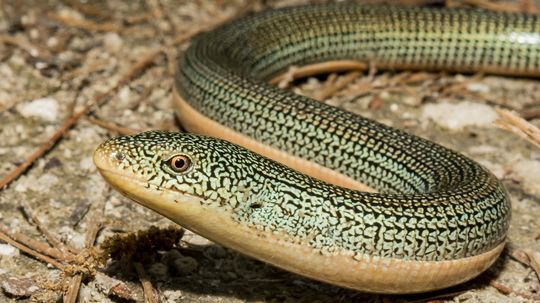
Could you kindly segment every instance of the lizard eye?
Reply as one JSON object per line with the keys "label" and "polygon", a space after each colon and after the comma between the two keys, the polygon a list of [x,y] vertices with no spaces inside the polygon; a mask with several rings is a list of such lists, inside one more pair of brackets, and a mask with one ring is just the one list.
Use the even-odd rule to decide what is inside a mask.
{"label": "lizard eye", "polygon": [[170,168],[175,172],[180,173],[185,172],[191,165],[191,160],[188,156],[184,155],[176,155],[171,158],[168,163]]}

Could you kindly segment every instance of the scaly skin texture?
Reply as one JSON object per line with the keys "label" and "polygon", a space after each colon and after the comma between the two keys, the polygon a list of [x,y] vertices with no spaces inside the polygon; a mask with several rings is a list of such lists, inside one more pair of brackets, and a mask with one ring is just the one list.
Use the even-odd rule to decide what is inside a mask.
{"label": "scaly skin texture", "polygon": [[[321,280],[351,288],[379,292],[418,292],[449,286],[474,277],[490,265],[499,253],[509,225],[510,211],[509,198],[503,186],[492,174],[470,159],[436,144],[330,106],[274,88],[263,82],[293,63],[299,65],[333,59],[374,60],[379,68],[440,69],[454,71],[480,71],[510,74],[538,75],[540,70],[539,23],[536,17],[518,14],[505,14],[482,11],[422,9],[341,4],[290,8],[262,13],[236,21],[198,37],[180,61],[175,85],[180,96],[199,113],[219,123],[232,132],[241,133],[256,141],[334,170],[377,189],[379,193],[366,193],[334,186],[314,179],[225,141],[193,135],[155,132],[113,139],[99,147],[94,159],[106,179],[128,196],[211,239],[283,268]],[[358,260],[359,275],[374,274],[372,287],[359,277],[330,277],[310,268],[317,265],[314,260],[325,263],[329,271],[334,267],[350,267],[351,260]],[[179,154],[189,157],[192,166],[179,174],[170,169],[168,160]],[[293,252],[293,248],[309,250],[309,261],[293,263],[279,258]],[[268,255],[256,248],[274,240],[283,252],[277,250]],[[375,274],[383,269],[373,258],[387,262],[383,271],[390,269],[390,273],[379,277]],[[402,277],[392,277],[392,270],[405,273]],[[202,209],[209,219],[195,217]],[[215,229],[216,222],[222,222],[224,230]],[[432,272],[422,277],[422,270]]]}

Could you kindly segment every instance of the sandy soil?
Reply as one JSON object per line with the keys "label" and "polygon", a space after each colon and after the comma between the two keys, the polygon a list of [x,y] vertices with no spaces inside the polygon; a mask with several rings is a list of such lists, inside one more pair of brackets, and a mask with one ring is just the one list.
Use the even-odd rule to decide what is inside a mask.
{"label": "sandy soil", "polygon": [[[410,296],[389,296],[365,294],[326,285],[288,273],[248,258],[189,233],[174,248],[160,251],[147,260],[140,260],[162,302],[528,302],[538,300],[540,293],[538,278],[532,268],[520,262],[525,250],[540,252],[540,149],[516,136],[495,126],[495,107],[507,108],[532,117],[530,123],[540,127],[540,115],[533,115],[540,107],[540,84],[537,80],[437,74],[379,72],[372,78],[359,75],[333,75],[300,81],[291,89],[302,94],[321,97],[321,91],[330,92],[322,98],[329,103],[408,131],[464,153],[489,168],[504,181],[512,197],[513,217],[508,239],[508,248],[495,266],[475,280],[454,288],[435,293]],[[142,58],[161,48],[165,48],[169,58],[176,58],[187,45],[183,39],[201,28],[245,10],[246,1],[142,1],[126,2],[110,0],[86,4],[70,1],[3,1],[0,15],[0,177],[5,176],[54,133],[69,115],[111,88]],[[172,110],[171,85],[167,56],[159,54],[152,59],[153,65],[108,97],[103,104],[92,108],[92,114],[82,119],[44,156],[37,160],[29,170],[0,192],[0,224],[40,241],[46,241],[22,213],[21,206],[30,206],[48,231],[75,247],[83,248],[87,229],[99,218],[104,222],[96,243],[116,234],[126,235],[155,226],[162,227],[175,226],[172,222],[134,203],[110,189],[98,174],[91,160],[92,153],[99,143],[118,133],[99,126],[91,119],[96,119],[134,130],[164,129],[175,130],[179,127]],[[34,300],[53,301],[61,296],[61,288],[70,284],[58,270],[0,242],[0,302],[30,301],[31,291],[22,291],[20,297],[9,287],[25,281],[40,287],[33,294]],[[143,302],[143,291],[134,268],[121,261],[108,261],[96,278],[86,278],[79,293],[80,302],[118,302],[119,298],[109,294],[111,287],[122,282],[132,300]],[[292,4],[291,0],[249,5],[252,10]],[[343,79],[353,79],[343,89],[335,89]],[[500,292],[505,287],[511,290],[510,295]]]}

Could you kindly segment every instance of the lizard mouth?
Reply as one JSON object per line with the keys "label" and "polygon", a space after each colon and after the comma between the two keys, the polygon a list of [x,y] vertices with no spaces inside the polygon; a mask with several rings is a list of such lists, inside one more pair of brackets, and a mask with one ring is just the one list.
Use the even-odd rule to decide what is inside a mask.
{"label": "lizard mouth", "polygon": [[98,170],[105,180],[125,196],[144,206],[172,219],[176,216],[171,212],[171,208],[181,208],[182,204],[189,203],[195,203],[200,204],[206,198],[181,190],[161,187],[150,183],[146,180],[128,170],[119,167],[120,161],[116,153],[100,146],[95,152],[93,156],[93,160]]}

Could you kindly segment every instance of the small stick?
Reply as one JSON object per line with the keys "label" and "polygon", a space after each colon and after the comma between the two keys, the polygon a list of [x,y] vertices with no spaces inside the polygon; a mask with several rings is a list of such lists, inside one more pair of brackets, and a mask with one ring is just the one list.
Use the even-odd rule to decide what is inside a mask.
{"label": "small stick", "polygon": [[521,0],[519,4],[520,9],[524,12],[531,13],[534,11],[535,7],[531,0]]}
{"label": "small stick", "polygon": [[69,6],[81,13],[85,15],[100,18],[106,19],[110,19],[111,17],[111,11],[109,10],[105,10],[101,9],[98,7],[93,6],[85,2],[76,0],[64,0],[65,3]]}
{"label": "small stick", "polygon": [[75,303],[77,299],[82,280],[82,274],[78,274],[76,275],[71,277],[67,291],[63,301],[66,303]]}
{"label": "small stick", "polygon": [[[369,69],[369,66],[362,62],[350,60],[336,60],[306,65],[295,69],[293,74],[287,76],[292,77],[292,81],[298,79],[325,73],[340,72],[355,70],[360,71],[364,71]],[[276,76],[270,79],[269,83],[275,85],[279,84],[287,75],[287,72]]]}
{"label": "small stick", "polygon": [[80,252],[76,249],[74,247],[66,246],[47,230],[45,226],[41,222],[37,216],[36,216],[34,211],[28,203],[22,202],[23,206],[22,209],[23,211],[29,219],[30,223],[32,223],[37,226],[38,231],[42,233],[50,244],[59,250],[63,252],[69,251],[70,253],[77,254]]}
{"label": "small stick", "polygon": [[348,85],[356,79],[362,74],[358,71],[354,71],[349,73],[343,77],[342,77],[324,89],[315,94],[314,99],[321,101],[331,96],[336,92],[342,89]]}
{"label": "small stick", "polygon": [[535,109],[523,110],[520,114],[520,116],[524,118],[522,119],[529,120],[540,118],[540,108],[533,108]]}
{"label": "small stick", "polygon": [[90,20],[84,19],[80,19],[74,18],[70,16],[62,15],[54,13],[49,13],[48,17],[56,21],[64,24],[68,26],[79,28],[85,30],[96,32],[122,32],[127,29],[115,23],[108,22],[98,23]]}
{"label": "small stick", "polygon": [[174,79],[174,76],[176,68],[174,53],[171,49],[170,49],[166,51],[167,65],[167,69],[169,76],[170,79]]}
{"label": "small stick", "polygon": [[533,239],[536,240],[540,239],[540,229],[538,230],[537,230],[533,236]]}
{"label": "small stick", "polygon": [[139,24],[148,22],[148,21],[152,20],[153,16],[151,13],[144,13],[140,15],[126,16],[124,16],[124,19],[123,19],[126,24],[131,25]]}
{"label": "small stick", "polygon": [[157,303],[157,301],[154,294],[154,289],[141,263],[135,261],[134,265],[139,277],[139,279],[143,287],[143,289],[145,297],[145,302],[150,303]]}
{"label": "small stick", "polygon": [[90,224],[91,225],[87,228],[85,240],[85,246],[86,248],[90,248],[93,246],[96,239],[98,233],[102,226],[102,221],[101,217],[103,216],[103,211],[100,211],[100,214],[95,214],[91,220]]}
{"label": "small stick", "polygon": [[25,51],[33,57],[38,57],[42,58],[46,60],[50,58],[51,54],[46,50],[33,44],[23,36],[18,36],[0,35],[0,43],[10,44],[15,46]]}
{"label": "small stick", "polygon": [[[318,95],[320,95],[322,91],[328,90],[331,86],[335,85],[337,80],[338,76],[336,73],[333,73],[329,74],[326,80],[322,83],[322,87],[316,91],[312,94],[311,95],[312,98],[316,100],[321,101],[321,99],[317,99]],[[280,82],[281,83],[277,86],[281,88],[287,87],[291,82],[289,81],[292,81],[292,77],[289,77],[286,83]],[[293,73],[293,69],[289,70]]]}
{"label": "small stick", "polygon": [[514,294],[520,296],[524,298],[529,299],[539,300],[540,296],[538,295],[532,294],[516,291],[509,287],[495,281],[491,281],[489,285],[493,287],[503,294],[507,295],[512,294]]}
{"label": "small stick", "polygon": [[61,139],[68,130],[77,123],[80,118],[90,112],[95,105],[100,105],[105,102],[106,98],[145,69],[153,64],[157,57],[162,53],[162,49],[158,49],[150,52],[149,54],[132,66],[132,68],[118,81],[114,87],[96,97],[81,110],[77,112],[67,119],[55,133],[44,143],[29,156],[23,163],[18,166],[6,176],[0,180],[0,189],[2,189],[17,178],[32,165],[34,161],[42,156]]}
{"label": "small stick", "polygon": [[38,252],[59,260],[68,261],[73,260],[74,256],[68,253],[65,253],[60,250],[56,248],[51,247],[46,243],[39,241],[33,239],[21,233],[15,232],[6,226],[0,223],[0,231],[10,238],[17,242]]}
{"label": "small stick", "polygon": [[[98,207],[98,213],[94,214],[90,220],[89,225],[86,230],[85,239],[85,248],[91,248],[94,244],[95,240],[100,229],[102,224],[102,218],[104,214],[104,210],[102,206],[105,205],[106,194],[104,198]],[[71,277],[68,289],[64,298],[64,302],[69,303],[75,303],[77,299],[80,288],[82,281],[83,275],[80,273]]]}
{"label": "small stick", "polygon": [[533,14],[538,14],[540,11],[535,7],[531,5],[529,6],[526,5],[522,6],[511,5],[504,3],[496,3],[488,1],[480,0],[460,0],[464,4],[469,5],[477,7],[496,11],[513,12],[525,12]]}
{"label": "small stick", "polygon": [[520,249],[514,249],[510,248],[507,253],[509,257],[510,257],[516,261],[527,267],[531,266],[530,265],[530,261],[529,258],[526,253],[526,252]]}
{"label": "small stick", "polygon": [[536,274],[538,279],[540,279],[540,253],[527,249],[528,250],[524,250],[528,257],[530,261],[530,265],[533,270],[534,270]]}
{"label": "small stick", "polygon": [[466,89],[469,84],[478,82],[484,78],[485,74],[481,73],[476,73],[470,78],[468,78],[464,81],[455,82],[443,88],[443,92],[445,95],[449,95],[453,93],[467,93],[471,94],[475,97],[481,97],[485,99],[481,94],[470,92]]}
{"label": "small stick", "polygon": [[62,75],[61,78],[62,81],[69,81],[78,76],[83,75],[86,77],[91,74],[105,69],[108,65],[108,63],[104,62],[97,62],[99,63],[94,63],[89,66],[84,65],[69,72]]}
{"label": "small stick", "polygon": [[[294,66],[290,66],[286,72],[277,76],[281,78],[280,79],[276,79],[276,78],[273,79],[268,83],[276,85],[281,89],[285,89],[289,87],[291,83],[295,81],[295,75],[298,69],[298,67],[293,65]],[[280,80],[276,83],[272,83],[272,80]]]}
{"label": "small stick", "polygon": [[118,125],[113,123],[104,121],[91,116],[87,118],[90,122],[103,128],[116,133],[123,135],[132,135],[138,133],[139,131],[124,127]]}
{"label": "small stick", "polygon": [[502,128],[510,131],[519,136],[540,147],[540,131],[538,128],[510,111],[504,109],[496,108],[496,110],[500,118],[494,122]]}
{"label": "small stick", "polygon": [[31,255],[40,260],[50,264],[63,271],[67,270],[65,266],[53,259],[34,250],[12,239],[2,231],[0,231],[0,240],[1,240],[25,252],[30,255]]}
{"label": "small stick", "polygon": [[351,98],[352,98],[369,93],[378,93],[377,89],[373,87],[373,82],[369,81],[360,81],[359,83],[355,83],[345,90],[336,93],[336,96],[347,96]]}

